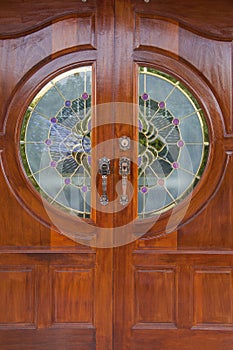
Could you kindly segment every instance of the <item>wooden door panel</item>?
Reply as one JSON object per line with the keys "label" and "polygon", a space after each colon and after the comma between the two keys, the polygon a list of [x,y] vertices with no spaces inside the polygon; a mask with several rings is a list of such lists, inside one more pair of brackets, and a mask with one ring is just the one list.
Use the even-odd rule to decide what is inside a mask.
{"label": "wooden door panel", "polygon": [[165,330],[159,330],[152,332],[147,330],[133,331],[132,334],[132,340],[130,346],[131,349],[135,350],[148,349],[153,346],[153,350],[166,349],[172,349],[176,350],[180,349],[180,343],[184,349],[193,350],[199,349],[201,350],[210,349],[214,349],[218,350],[223,348],[228,350],[232,350],[232,336],[231,332],[227,332],[205,331],[207,332],[199,331],[192,331],[183,329],[181,330],[170,330],[169,331]]}
{"label": "wooden door panel", "polygon": [[162,266],[157,269],[145,269],[140,268],[135,270],[135,317],[137,321],[133,328],[143,328],[144,325],[150,327],[162,327],[164,324],[167,328],[175,326],[176,314],[176,273],[174,269],[164,269]]}
{"label": "wooden door panel", "polygon": [[11,266],[13,267],[5,266],[1,266],[0,271],[0,278],[1,282],[0,289],[0,306],[1,310],[0,319],[0,327],[6,326],[10,326],[14,328],[21,327],[35,327],[36,314],[35,291],[35,272],[34,267],[22,266]]}
{"label": "wooden door panel", "polygon": [[[232,333],[233,328],[232,309],[232,255],[204,253],[164,252],[160,252],[144,249],[134,251],[135,285],[135,307],[133,320],[131,328],[130,348],[135,349],[150,347],[157,348],[173,346],[174,349],[179,349],[181,345],[191,350],[196,349],[197,345],[209,348],[220,349],[223,345],[230,350],[232,346]],[[192,342],[188,343],[188,337],[192,337]],[[155,274],[160,274],[159,278]]]}
{"label": "wooden door panel", "polygon": [[0,319],[0,346],[4,349],[16,349],[20,344],[27,349],[32,349],[36,341],[35,350],[40,347],[44,349],[63,349],[65,345],[69,350],[79,345],[81,349],[95,349],[95,325],[96,321],[94,312],[95,304],[95,270],[94,266],[95,258],[95,252],[80,254],[23,254],[2,254],[0,264],[0,276],[1,280],[0,295],[1,314]]}
{"label": "wooden door panel", "polygon": [[12,193],[8,185],[9,178],[7,173],[3,165],[4,160],[4,156],[3,152],[0,152],[0,160],[1,164],[0,173],[0,179],[1,189],[0,204],[2,209],[1,224],[0,237],[0,241],[1,249],[4,249],[4,246],[9,246],[13,247],[20,246],[32,246],[36,247],[41,246],[48,246],[50,239],[50,230],[47,228],[42,226],[40,222],[33,220],[28,214],[24,207],[19,205],[19,203],[15,197]]}
{"label": "wooden door panel", "polygon": [[232,200],[233,196],[231,182],[232,184],[233,163],[232,150],[229,146],[225,160],[225,167],[218,186],[214,192],[212,198],[206,203],[205,208],[196,218],[184,227],[179,230],[178,241],[178,247],[187,249],[192,247],[192,249],[224,249],[228,250],[233,248],[232,223],[233,212],[232,211]]}
{"label": "wooden door panel", "polygon": [[20,330],[0,330],[0,345],[2,349],[12,350],[16,350],[20,349],[19,346],[26,350],[31,350],[32,348],[36,350],[65,350],[63,349],[70,350],[76,349],[83,350],[92,350],[96,349],[95,344],[95,335],[93,331],[88,330],[84,330],[64,329],[61,332],[61,328],[56,330],[52,329],[40,329],[36,331],[28,329]]}
{"label": "wooden door panel", "polygon": [[232,271],[228,269],[213,268],[206,270],[205,269],[201,270],[195,267],[193,278],[194,282],[193,298],[194,304],[194,325],[200,329],[202,328],[209,327],[223,328],[230,324],[232,326],[232,281]]}
{"label": "wooden door panel", "polygon": [[61,324],[65,327],[70,326],[70,324],[83,327],[93,327],[94,315],[94,301],[93,292],[95,291],[94,284],[94,273],[93,269],[82,269],[59,266],[57,267],[53,267],[51,272],[52,276],[52,307],[53,313],[52,318],[54,326]]}
{"label": "wooden door panel", "polygon": [[135,33],[135,48],[152,47],[156,47],[156,49],[161,49],[170,52],[177,56],[179,49],[179,26],[178,22],[162,17],[138,13],[136,14]]}

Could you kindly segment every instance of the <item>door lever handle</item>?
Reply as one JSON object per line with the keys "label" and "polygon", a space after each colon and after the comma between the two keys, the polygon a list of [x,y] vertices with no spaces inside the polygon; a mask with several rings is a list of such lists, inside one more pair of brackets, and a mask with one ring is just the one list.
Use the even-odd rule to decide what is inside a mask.
{"label": "door lever handle", "polygon": [[100,197],[100,203],[103,205],[107,205],[109,201],[108,199],[107,192],[107,177],[110,173],[110,161],[108,158],[104,157],[100,159],[99,160],[99,174],[101,175],[102,179],[102,194]]}
{"label": "door lever handle", "polygon": [[127,188],[127,181],[128,183],[127,177],[130,173],[130,159],[126,157],[122,157],[120,158],[119,167],[119,174],[122,175],[122,194],[120,198],[120,204],[125,205],[127,204],[129,200],[128,201]]}

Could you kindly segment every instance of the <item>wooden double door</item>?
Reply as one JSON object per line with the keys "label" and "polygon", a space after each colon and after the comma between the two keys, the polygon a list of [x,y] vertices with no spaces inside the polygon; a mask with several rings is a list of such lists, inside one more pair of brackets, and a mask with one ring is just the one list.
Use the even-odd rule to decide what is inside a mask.
{"label": "wooden double door", "polygon": [[[231,350],[233,345],[233,291],[232,178],[233,166],[232,79],[232,31],[230,25],[232,7],[227,0],[220,4],[210,1],[197,1],[192,9],[186,2],[127,0],[47,1],[19,1],[1,2],[0,39],[0,147],[1,167],[0,174],[1,198],[0,263],[0,346],[2,350],[52,350],[95,349],[99,350],[186,349]],[[109,213],[98,206],[98,195],[101,191],[101,179],[99,175],[93,175],[92,213],[87,225],[93,228],[96,240],[88,243],[82,225],[65,214],[55,213],[67,225],[75,226],[78,233],[82,233],[83,245],[74,238],[61,234],[46,210],[41,198],[33,188],[24,171],[20,155],[19,143],[22,121],[28,105],[37,92],[56,75],[70,69],[87,65],[93,68],[93,106],[97,106],[93,113],[92,147],[99,150],[93,153],[93,174],[97,173],[98,159],[106,156],[105,142],[128,136],[133,147],[119,155],[137,156],[137,142],[138,66],[145,66],[164,71],[182,81],[196,97],[205,113],[209,132],[209,153],[205,171],[194,191],[188,207],[182,204],[160,216],[154,224],[147,220],[137,220],[137,190],[133,191],[131,200],[124,208]],[[108,184],[109,201],[115,200],[115,185],[120,180],[117,159]],[[128,179],[133,189],[137,187],[137,165],[133,163]],[[118,145],[112,141],[113,160]],[[120,236],[115,237],[116,228],[120,228]]]}

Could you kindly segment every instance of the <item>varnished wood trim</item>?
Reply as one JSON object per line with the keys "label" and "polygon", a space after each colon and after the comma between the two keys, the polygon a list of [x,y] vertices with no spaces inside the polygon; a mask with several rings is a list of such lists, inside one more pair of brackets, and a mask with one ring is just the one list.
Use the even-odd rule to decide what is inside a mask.
{"label": "varnished wood trim", "polygon": [[65,266],[68,268],[76,268],[87,269],[94,268],[96,260],[96,255],[94,254],[78,252],[76,253],[70,252],[66,252],[60,253],[54,252],[54,254],[49,254],[49,251],[43,253],[42,251],[37,253],[33,252],[25,252],[21,254],[16,252],[12,253],[0,253],[0,269],[5,268],[6,266],[10,269],[15,267],[15,261],[17,261],[17,267],[32,265],[37,265],[46,266],[50,265],[54,268],[61,268]]}
{"label": "varnished wood trim", "polygon": [[226,256],[233,257],[233,251],[231,250],[214,250],[216,249],[210,250],[196,250],[198,249],[193,250],[189,249],[169,250],[170,249],[163,250],[159,250],[153,249],[155,250],[149,250],[145,252],[143,249],[135,249],[132,253],[136,255],[136,254],[148,256],[152,255],[157,256],[163,255],[168,256],[172,255],[177,256],[182,256],[182,257],[186,256],[187,258],[190,256],[194,256],[194,257],[198,256],[215,257],[215,259],[218,259],[218,256]]}
{"label": "varnished wood trim", "polygon": [[96,328],[93,324],[89,323],[55,323],[50,326],[51,329],[82,329],[95,330]]}
{"label": "varnished wood trim", "polygon": [[0,249],[0,257],[2,253],[3,254],[64,254],[70,253],[73,254],[95,254],[95,250],[83,245],[79,245],[81,246],[67,247],[62,247],[64,246],[56,247],[41,247],[35,246],[31,247],[23,246],[18,247],[6,246],[1,246]]}
{"label": "varnished wood trim", "polygon": [[0,153],[4,148],[5,144],[4,135],[1,131],[0,133]]}
{"label": "varnished wood trim", "polygon": [[177,327],[175,323],[136,323],[132,328],[132,330],[147,330],[166,329],[177,329]]}
{"label": "varnished wood trim", "polygon": [[[160,20],[164,22],[168,22],[176,25],[190,32],[192,32],[200,36],[214,40],[219,41],[226,41],[231,42],[233,39],[233,35],[229,30],[229,33],[225,34],[221,33],[217,34],[218,33],[213,33],[210,31],[204,31],[193,25],[190,25],[190,22],[186,22],[183,20],[177,15],[169,16],[165,16],[158,14],[149,14],[138,12],[136,12],[135,15],[136,29],[138,24],[139,27],[140,25],[140,18],[156,19]],[[138,40],[136,39],[135,43],[138,43]]]}
{"label": "varnished wood trim", "polygon": [[233,134],[228,135],[230,134],[226,135],[229,137],[225,137],[223,141],[224,143],[224,149],[225,149],[227,154],[231,154],[233,151]]}
{"label": "varnished wood trim", "polygon": [[21,323],[12,323],[8,324],[0,324],[0,330],[27,330],[31,329],[33,330],[37,329],[37,326],[33,324]]}
{"label": "varnished wood trim", "polygon": [[228,331],[232,332],[233,330],[233,325],[229,324],[215,324],[209,323],[211,324],[205,323],[207,324],[198,324],[192,327],[191,326],[191,330],[205,330],[222,331]]}
{"label": "varnished wood trim", "polygon": [[[94,23],[95,19],[95,15],[92,13],[85,13],[69,12],[68,14],[62,15],[57,16],[57,15],[51,17],[43,21],[36,25],[24,30],[10,33],[3,33],[5,32],[0,33],[0,40],[13,39],[25,36],[34,33],[52,25],[54,23],[65,21],[68,19],[77,18],[83,18],[88,17],[92,18],[92,22]],[[92,23],[92,28],[94,28],[94,26]]]}

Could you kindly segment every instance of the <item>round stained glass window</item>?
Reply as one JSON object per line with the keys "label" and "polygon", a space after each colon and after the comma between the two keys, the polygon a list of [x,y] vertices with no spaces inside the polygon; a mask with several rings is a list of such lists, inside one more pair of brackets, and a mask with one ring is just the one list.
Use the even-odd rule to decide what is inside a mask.
{"label": "round stained glass window", "polygon": [[208,130],[202,109],[195,98],[191,93],[180,81],[169,75],[151,68],[145,67],[139,67],[139,146],[138,169],[138,212],[139,218],[146,218],[165,211],[176,205],[191,192],[198,182],[204,170],[207,161],[209,146]]}
{"label": "round stained glass window", "polygon": [[45,85],[43,89],[37,94],[30,104],[25,114],[22,126],[20,142],[21,158],[28,177],[36,188],[44,198],[52,204],[67,211],[72,212],[81,217],[90,217],[90,194],[91,136],[91,92],[92,68],[87,66],[71,70],[58,76]]}
{"label": "round stained glass window", "polygon": [[[21,130],[20,143],[21,157],[26,174],[34,186],[46,200],[55,206],[84,218],[90,217],[91,211],[91,111],[92,67],[86,66],[71,70],[56,77],[43,87],[31,102],[25,114]],[[173,77],[169,75],[151,68],[139,67],[139,116],[138,120],[139,140],[138,171],[138,218],[147,218],[167,210],[174,206],[190,193],[198,182],[203,172],[207,162],[209,146],[208,130],[202,109],[195,98],[183,84]]]}

